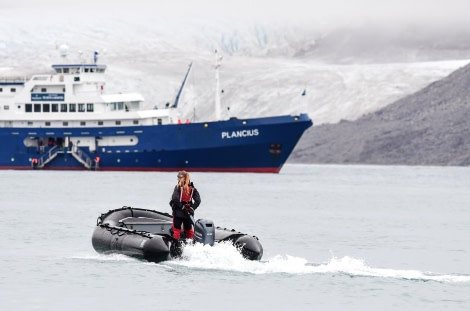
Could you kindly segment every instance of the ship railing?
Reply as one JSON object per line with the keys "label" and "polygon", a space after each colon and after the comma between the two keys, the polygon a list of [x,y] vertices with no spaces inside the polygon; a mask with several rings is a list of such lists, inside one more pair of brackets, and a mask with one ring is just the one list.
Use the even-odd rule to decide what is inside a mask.
{"label": "ship railing", "polygon": [[27,80],[27,78],[26,77],[14,76],[10,76],[8,77],[4,77],[0,78],[0,84],[6,84],[4,85],[13,84],[24,84]]}
{"label": "ship railing", "polygon": [[54,159],[57,155],[59,151],[59,150],[58,146],[55,146],[50,149],[37,160],[37,163],[32,163],[33,167],[35,165],[37,165],[38,168],[42,168],[48,163]]}
{"label": "ship railing", "polygon": [[72,154],[75,158],[78,161],[87,168],[90,169],[92,168],[92,160],[90,156],[81,149],[77,147],[72,149]]}

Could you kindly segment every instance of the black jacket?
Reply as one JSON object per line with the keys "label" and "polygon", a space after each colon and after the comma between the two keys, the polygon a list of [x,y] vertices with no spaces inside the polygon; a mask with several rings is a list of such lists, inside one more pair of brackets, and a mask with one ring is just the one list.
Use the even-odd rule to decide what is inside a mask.
{"label": "black jacket", "polygon": [[[190,218],[189,217],[188,213],[184,210],[184,206],[180,200],[180,191],[183,189],[177,185],[174,189],[170,203],[170,205],[172,208],[173,213],[172,213],[174,217],[186,218]],[[197,189],[195,188],[193,183],[188,184],[193,187],[192,203],[191,201],[190,204],[191,206],[195,211],[199,205],[200,205],[201,201],[200,195]]]}

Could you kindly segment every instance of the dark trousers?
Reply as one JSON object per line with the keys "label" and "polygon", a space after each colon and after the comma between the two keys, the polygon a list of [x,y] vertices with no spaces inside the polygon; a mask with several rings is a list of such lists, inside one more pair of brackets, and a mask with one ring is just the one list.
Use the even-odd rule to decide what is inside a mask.
{"label": "dark trousers", "polygon": [[186,218],[177,217],[173,217],[173,228],[180,229],[181,231],[181,225],[184,224],[185,231],[191,229],[192,225],[192,221],[190,219]]}
{"label": "dark trousers", "polygon": [[180,239],[181,231],[181,225],[184,224],[184,229],[185,237],[191,239],[194,237],[194,231],[192,228],[192,222],[191,220],[186,218],[176,217],[174,215],[173,220],[173,238],[178,239]]}

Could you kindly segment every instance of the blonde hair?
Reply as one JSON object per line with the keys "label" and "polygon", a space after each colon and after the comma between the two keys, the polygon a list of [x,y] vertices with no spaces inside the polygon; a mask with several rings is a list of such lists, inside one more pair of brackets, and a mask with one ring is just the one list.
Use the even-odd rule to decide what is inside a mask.
{"label": "blonde hair", "polygon": [[182,171],[178,172],[178,174],[179,179],[178,182],[178,186],[183,188],[185,193],[189,194],[190,190],[189,192],[190,175],[188,172],[184,171]]}

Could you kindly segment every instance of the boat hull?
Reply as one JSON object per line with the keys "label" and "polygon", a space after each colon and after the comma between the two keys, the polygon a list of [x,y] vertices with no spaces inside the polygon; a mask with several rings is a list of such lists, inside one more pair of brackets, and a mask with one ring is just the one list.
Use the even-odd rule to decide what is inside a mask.
{"label": "boat hull", "polygon": [[[106,171],[173,171],[183,169],[192,171],[237,172],[255,172],[278,173],[288,158],[304,131],[312,125],[311,119],[306,114],[298,116],[284,116],[249,119],[234,119],[223,121],[200,123],[156,125],[151,126],[99,127],[75,128],[0,128],[0,138],[3,143],[0,152],[0,169],[18,169],[87,170],[92,169]],[[35,142],[46,138],[63,141],[73,138],[76,141],[88,141],[85,146],[79,144],[70,149],[64,146],[55,146],[53,159],[46,159],[53,146],[40,146]],[[84,154],[81,162],[72,151],[76,150]],[[114,139],[119,143],[113,144]]]}
{"label": "boat hull", "polygon": [[[92,235],[92,243],[93,247],[98,253],[109,254],[117,253],[153,262],[160,262],[181,256],[183,244],[179,241],[175,240],[171,237],[171,229],[172,216],[166,213],[150,210],[128,207],[124,207],[116,210],[111,210],[104,214],[98,217],[97,225]],[[231,229],[217,227],[212,229],[214,230],[214,239],[215,243],[226,242],[232,243],[239,251],[243,257],[249,260],[261,260],[263,253],[263,249],[261,244],[257,238]],[[131,218],[133,221],[126,221]],[[182,232],[184,238],[184,232]]]}
{"label": "boat hull", "polygon": [[118,230],[104,226],[95,228],[92,238],[92,245],[97,252],[105,254],[110,254],[117,253],[153,262],[159,262],[171,259],[170,250],[172,239],[162,236],[151,236],[130,231],[124,230]]}

